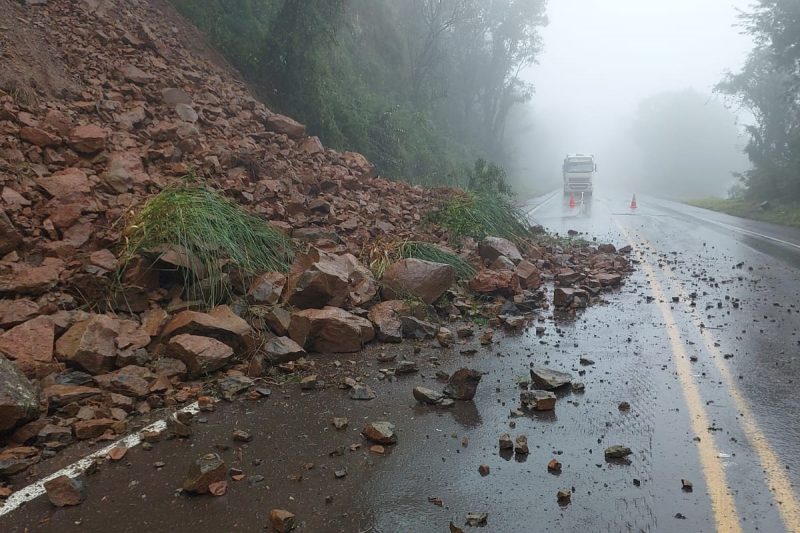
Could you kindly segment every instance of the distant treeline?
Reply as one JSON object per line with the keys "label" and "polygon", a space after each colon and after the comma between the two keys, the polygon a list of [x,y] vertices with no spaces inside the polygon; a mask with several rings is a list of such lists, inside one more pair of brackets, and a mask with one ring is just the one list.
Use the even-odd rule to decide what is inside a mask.
{"label": "distant treeline", "polygon": [[172,0],[179,10],[197,25],[258,91],[271,108],[300,120],[328,146],[362,152],[388,177],[427,180],[433,183],[462,182],[463,170],[480,157],[502,164],[508,158],[502,140],[510,108],[531,98],[533,88],[517,77],[521,70],[534,62],[542,46],[538,30],[546,23],[543,0],[200,0]]}
{"label": "distant treeline", "polygon": [[800,201],[800,0],[760,0],[750,12],[742,15],[744,29],[754,37],[756,44],[741,72],[729,74],[716,89],[730,96],[755,117],[755,123],[747,127],[750,137],[746,152],[754,168],[742,175],[745,195],[757,200],[772,199],[787,201]]}

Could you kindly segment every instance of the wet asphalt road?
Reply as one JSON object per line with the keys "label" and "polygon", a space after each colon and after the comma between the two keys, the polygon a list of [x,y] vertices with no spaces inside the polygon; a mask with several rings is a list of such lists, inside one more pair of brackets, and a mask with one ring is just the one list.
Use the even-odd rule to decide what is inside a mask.
{"label": "wet asphalt road", "polygon": [[[322,391],[301,391],[295,383],[273,388],[272,398],[220,404],[188,441],[161,441],[150,451],[132,449],[120,463],[102,465],[88,480],[90,497],[79,508],[55,509],[42,497],[0,519],[0,531],[119,532],[172,531],[263,531],[271,508],[285,508],[297,514],[300,532],[446,532],[450,521],[463,528],[466,512],[489,512],[488,526],[474,531],[511,532],[564,531],[799,531],[796,503],[800,478],[800,426],[797,422],[800,360],[798,356],[800,233],[641,196],[634,212],[626,195],[598,194],[572,210],[560,194],[531,202],[532,219],[564,235],[569,228],[620,246],[632,241],[642,264],[617,293],[573,319],[544,314],[545,335],[496,336],[495,345],[483,349],[475,340],[446,351],[424,342],[416,355],[412,344],[373,347],[361,354],[316,357],[330,387]],[[519,385],[532,362],[570,371],[586,384],[585,393],[560,395],[555,412],[512,419],[510,411],[518,406]],[[453,371],[465,365],[486,372],[475,400],[447,409],[418,406],[410,391],[416,384],[441,389],[433,374],[438,370]],[[191,460],[214,449],[248,478],[230,482],[225,497],[189,497],[178,493]],[[399,443],[382,456],[370,452],[359,432],[365,421],[389,420],[397,426]],[[393,350],[420,363],[421,372],[389,382],[376,380],[379,353]],[[332,385],[347,372],[364,375],[379,397],[360,403]],[[76,446],[14,480],[18,488],[81,457],[87,450]],[[504,433],[527,436],[532,452],[525,458],[500,455],[496,439]],[[611,444],[624,444],[634,451],[628,462],[606,462],[602,451]],[[248,429],[255,438],[248,444],[234,443],[230,436],[234,429]],[[349,428],[337,432],[330,423],[333,416],[347,416]],[[549,474],[545,465],[554,457],[563,464],[561,475]],[[556,491],[573,490],[571,504],[558,505]],[[693,492],[681,490],[681,478],[693,482]],[[592,358],[596,365],[580,366],[581,356]],[[492,472],[483,478],[477,470],[484,463]],[[630,402],[630,412],[617,409],[620,401]],[[333,471],[343,469],[348,476],[337,480]],[[441,498],[442,507],[429,502],[428,497]],[[478,350],[473,356],[460,353],[469,347]]]}

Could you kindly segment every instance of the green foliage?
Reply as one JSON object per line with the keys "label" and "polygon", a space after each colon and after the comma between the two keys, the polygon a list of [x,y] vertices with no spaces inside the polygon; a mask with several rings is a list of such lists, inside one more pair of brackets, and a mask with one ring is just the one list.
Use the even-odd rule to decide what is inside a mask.
{"label": "green foliage", "polygon": [[431,215],[431,220],[445,228],[449,232],[451,239],[458,241],[467,236],[479,240],[489,236],[503,237],[510,240],[518,245],[524,245],[532,235],[523,213],[507,199],[497,194],[477,191],[456,193],[442,205],[439,210]]}
{"label": "green foliage", "polygon": [[762,206],[760,202],[755,201],[744,198],[717,198],[711,197],[687,201],[690,205],[721,212],[740,217],[764,221],[782,225],[800,228],[800,203],[796,202],[784,204]]}
{"label": "green foliage", "polygon": [[431,183],[449,183],[473,162],[475,154],[502,163],[506,157],[503,140],[506,120],[513,105],[530,99],[532,88],[517,77],[521,69],[535,60],[541,48],[538,29],[545,24],[543,0],[485,2],[478,0],[227,0],[172,0],[178,9],[195,23],[240,71],[272,108],[304,122],[325,144],[336,149],[361,151],[386,177],[422,180]]}
{"label": "green foliage", "polygon": [[756,120],[746,127],[751,139],[745,150],[753,166],[752,170],[740,175],[747,190],[746,196],[756,200],[765,199],[800,200],[800,4],[795,0],[761,0],[742,16],[746,31],[753,36],[756,44],[741,72],[730,74],[717,86],[717,90],[733,98],[737,104],[749,111]]}
{"label": "green foliage", "polygon": [[506,173],[504,169],[492,163],[489,163],[483,159],[478,159],[475,163],[473,170],[469,173],[468,184],[468,189],[474,191],[491,194],[511,196],[512,190],[507,181]]}
{"label": "green foliage", "polygon": [[191,300],[200,300],[211,306],[229,296],[230,284],[225,282],[226,273],[233,265],[245,279],[267,271],[287,272],[293,258],[293,247],[290,239],[264,221],[250,214],[217,192],[204,186],[182,185],[165,189],[148,200],[134,217],[126,230],[126,241],[122,256],[123,270],[135,257],[150,257],[157,261],[160,255],[169,253],[187,268],[182,268],[185,284],[185,295]]}
{"label": "green foliage", "polygon": [[475,276],[476,270],[472,265],[457,255],[434,244],[418,241],[399,241],[386,243],[379,242],[374,243],[365,250],[363,256],[367,258],[369,266],[376,278],[381,278],[386,268],[392,263],[404,258],[414,258],[439,263],[448,264],[454,267],[458,280],[465,280]]}
{"label": "green foliage", "polygon": [[433,244],[417,241],[406,241],[401,244],[399,250],[399,256],[402,258],[414,258],[439,263],[451,265],[454,269],[459,280],[466,280],[472,278],[476,272],[475,268],[469,263],[457,255],[447,251]]}

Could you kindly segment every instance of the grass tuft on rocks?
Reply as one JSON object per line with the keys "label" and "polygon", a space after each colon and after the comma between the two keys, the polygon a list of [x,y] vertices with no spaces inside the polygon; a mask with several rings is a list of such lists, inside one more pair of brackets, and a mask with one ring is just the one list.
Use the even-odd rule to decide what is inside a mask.
{"label": "grass tuft on rocks", "polygon": [[291,239],[263,220],[249,213],[216,191],[201,185],[181,185],[165,189],[147,201],[133,217],[125,232],[125,244],[122,256],[123,269],[136,257],[152,258],[154,264],[171,253],[173,264],[176,259],[186,267],[182,269],[185,284],[184,297],[201,301],[210,307],[230,296],[230,284],[225,280],[232,267],[245,279],[267,271],[287,272],[294,256],[294,248]]}
{"label": "grass tuft on rocks", "polygon": [[476,269],[468,262],[456,254],[447,251],[433,244],[419,241],[406,241],[400,244],[399,255],[402,258],[414,258],[439,263],[451,265],[454,269],[457,277],[460,280],[471,279],[476,273]]}
{"label": "grass tuft on rocks", "polygon": [[401,259],[413,258],[450,265],[455,269],[456,275],[459,280],[469,279],[475,275],[476,271],[472,265],[461,257],[434,244],[420,241],[405,241],[383,243],[379,242],[372,245],[366,250],[364,255],[369,262],[369,266],[376,278],[381,278],[386,268],[390,264]]}
{"label": "grass tuft on rocks", "polygon": [[471,191],[457,193],[443,203],[437,212],[433,213],[431,218],[432,222],[437,223],[448,231],[452,240],[459,241],[465,237],[471,237],[477,240],[481,240],[488,236],[503,237],[513,242],[519,246],[524,246],[531,237],[531,230],[522,211],[511,203],[509,199],[501,195],[490,192],[481,192]]}

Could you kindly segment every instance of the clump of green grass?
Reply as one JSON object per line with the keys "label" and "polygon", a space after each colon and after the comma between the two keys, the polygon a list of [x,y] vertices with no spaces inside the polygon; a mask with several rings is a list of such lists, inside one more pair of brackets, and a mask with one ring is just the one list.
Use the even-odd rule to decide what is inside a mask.
{"label": "clump of green grass", "polygon": [[148,200],[132,219],[125,232],[125,245],[122,255],[123,270],[135,257],[154,257],[154,265],[165,252],[178,257],[180,263],[187,265],[181,272],[184,278],[184,296],[190,300],[198,300],[210,307],[230,296],[230,288],[225,275],[232,264],[245,279],[267,271],[287,272],[295,254],[291,239],[261,219],[249,213],[216,191],[204,186],[182,185],[165,189]]}
{"label": "clump of green grass", "polygon": [[686,203],[694,206],[721,212],[740,217],[768,222],[793,227],[800,227],[800,204],[796,203],[775,202],[771,204],[763,205],[759,202],[740,198],[712,198],[688,200]]}
{"label": "clump of green grass", "polygon": [[503,237],[513,242],[519,246],[525,244],[531,236],[530,226],[526,223],[524,214],[506,198],[500,195],[488,192],[458,192],[445,201],[438,211],[432,215],[431,220],[444,228],[449,232],[451,239],[458,241],[467,236],[479,240],[488,236]]}
{"label": "clump of green grass", "polygon": [[454,268],[457,278],[461,280],[471,278],[476,274],[476,269],[468,262],[456,254],[447,251],[433,244],[417,241],[407,241],[400,244],[399,252],[400,258],[413,258],[450,265]]}
{"label": "clump of green grass", "polygon": [[473,277],[476,272],[475,268],[468,262],[454,253],[445,250],[435,244],[419,241],[402,241],[386,243],[375,243],[367,250],[365,254],[369,262],[369,266],[376,278],[381,278],[387,266],[399,259],[414,258],[439,263],[447,264],[453,266],[458,280],[464,280]]}

